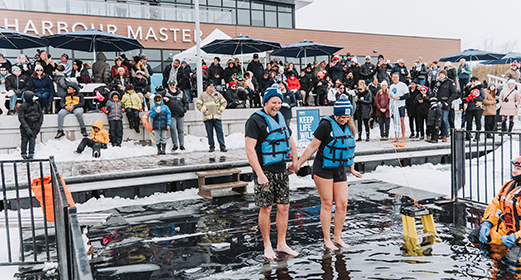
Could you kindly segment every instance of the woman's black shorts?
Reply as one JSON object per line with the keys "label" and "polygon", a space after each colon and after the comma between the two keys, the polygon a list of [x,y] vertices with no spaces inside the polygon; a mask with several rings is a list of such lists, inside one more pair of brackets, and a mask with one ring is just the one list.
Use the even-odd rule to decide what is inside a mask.
{"label": "woman's black shorts", "polygon": [[343,166],[338,168],[328,169],[322,168],[322,162],[318,163],[315,160],[312,169],[312,174],[324,179],[333,179],[333,183],[347,181],[347,177],[345,167]]}

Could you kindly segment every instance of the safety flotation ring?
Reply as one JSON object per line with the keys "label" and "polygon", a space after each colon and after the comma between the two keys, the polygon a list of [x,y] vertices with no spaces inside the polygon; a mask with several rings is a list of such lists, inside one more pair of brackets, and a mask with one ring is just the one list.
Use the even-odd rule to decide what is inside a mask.
{"label": "safety flotation ring", "polygon": [[[54,222],[53,194],[52,187],[52,179],[51,175],[47,175],[42,178],[36,178],[31,181],[31,188],[36,198],[40,203],[42,205],[45,203],[45,208],[46,220],[49,222]],[[67,200],[71,207],[75,207],[75,204],[71,194],[66,185],[64,180],[60,174],[60,179],[64,189]],[[45,194],[45,200],[42,199],[42,180]],[[42,207],[42,213],[44,209],[43,206]]]}
{"label": "safety flotation ring", "polygon": [[143,114],[142,118],[142,122],[146,129],[151,132],[153,131],[153,129],[149,122],[149,112],[145,112],[147,113]]}

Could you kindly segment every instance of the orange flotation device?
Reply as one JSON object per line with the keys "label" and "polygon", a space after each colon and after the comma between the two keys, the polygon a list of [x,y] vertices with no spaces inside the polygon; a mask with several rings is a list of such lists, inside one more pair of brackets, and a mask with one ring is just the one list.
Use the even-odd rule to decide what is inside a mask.
{"label": "orange flotation device", "polygon": [[[43,177],[43,183],[45,195],[45,208],[46,220],[49,222],[54,222],[53,194],[52,188],[52,184],[51,175],[47,175]],[[42,178],[36,178],[31,181],[31,188],[36,198],[42,206],[42,213],[44,209],[42,201]],[[60,179],[64,187],[65,195],[66,193],[67,200],[71,207],[75,207],[75,204],[71,194],[66,185],[64,181],[62,176],[60,174]]]}
{"label": "orange flotation device", "polygon": [[149,112],[145,112],[147,113],[143,114],[142,118],[142,122],[146,129],[151,132],[153,131],[153,129],[149,122]]}

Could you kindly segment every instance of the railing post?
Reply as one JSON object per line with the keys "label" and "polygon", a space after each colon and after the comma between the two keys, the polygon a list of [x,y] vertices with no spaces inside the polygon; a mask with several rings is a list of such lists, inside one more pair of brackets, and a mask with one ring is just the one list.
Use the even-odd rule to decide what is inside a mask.
{"label": "railing post", "polygon": [[465,155],[464,134],[465,134],[463,130],[458,130],[452,129],[451,146],[451,172],[452,180],[451,199],[454,200],[456,199],[458,191],[464,187],[465,183]]}

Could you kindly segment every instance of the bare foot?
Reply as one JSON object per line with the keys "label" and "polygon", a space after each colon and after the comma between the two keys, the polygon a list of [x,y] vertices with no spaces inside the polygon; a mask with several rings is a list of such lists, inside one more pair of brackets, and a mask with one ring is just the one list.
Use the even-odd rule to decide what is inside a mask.
{"label": "bare foot", "polygon": [[398,142],[403,143],[405,143],[405,139],[403,138]]}
{"label": "bare foot", "polygon": [[271,247],[266,247],[264,251],[264,257],[269,260],[274,260],[278,257],[277,256],[274,251],[272,247],[270,246]]}
{"label": "bare foot", "polygon": [[299,254],[299,253],[290,248],[288,245],[282,245],[277,247],[277,252],[281,252],[292,256],[298,256]]}
{"label": "bare foot", "polygon": [[344,240],[338,239],[334,239],[334,243],[338,246],[339,246],[343,248],[347,248],[350,246],[343,241]]}
{"label": "bare foot", "polygon": [[338,250],[338,247],[335,246],[331,240],[327,241],[324,241],[325,247],[330,250]]}
{"label": "bare foot", "polygon": [[394,143],[400,141],[397,139],[399,138],[396,138],[392,140],[389,142]]}

